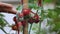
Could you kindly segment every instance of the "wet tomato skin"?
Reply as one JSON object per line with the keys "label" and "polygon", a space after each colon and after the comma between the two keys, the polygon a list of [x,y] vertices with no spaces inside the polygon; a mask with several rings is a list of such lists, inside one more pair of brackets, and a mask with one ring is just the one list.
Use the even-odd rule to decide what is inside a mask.
{"label": "wet tomato skin", "polygon": [[25,16],[30,14],[31,10],[29,9],[23,9],[22,12],[24,15]]}

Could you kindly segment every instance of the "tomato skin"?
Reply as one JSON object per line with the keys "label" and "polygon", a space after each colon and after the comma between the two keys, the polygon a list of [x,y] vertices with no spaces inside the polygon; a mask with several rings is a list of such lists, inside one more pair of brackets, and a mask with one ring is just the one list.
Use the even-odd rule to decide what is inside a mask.
{"label": "tomato skin", "polygon": [[29,9],[23,9],[22,12],[24,15],[25,16],[30,14],[31,10]]}
{"label": "tomato skin", "polygon": [[13,18],[13,20],[15,23],[16,25],[17,23],[17,19],[15,15]]}
{"label": "tomato skin", "polygon": [[23,13],[19,13],[18,15],[20,18],[24,17]]}
{"label": "tomato skin", "polygon": [[38,14],[34,14],[36,15],[32,18],[34,18],[34,22],[37,23],[41,20],[39,20],[39,15]]}
{"label": "tomato skin", "polygon": [[20,22],[22,23],[22,26],[25,26],[27,21],[25,20]]}
{"label": "tomato skin", "polygon": [[18,30],[18,29],[17,25],[13,25],[12,28],[12,30]]}
{"label": "tomato skin", "polygon": [[38,14],[35,14],[34,18],[36,19],[40,19],[39,18]]}
{"label": "tomato skin", "polygon": [[35,19],[31,18],[27,21],[31,24],[35,21],[33,20]]}
{"label": "tomato skin", "polygon": [[19,22],[17,24],[19,27],[23,25],[21,24],[23,23]]}
{"label": "tomato skin", "polygon": [[41,20],[37,19],[33,22],[37,23]]}

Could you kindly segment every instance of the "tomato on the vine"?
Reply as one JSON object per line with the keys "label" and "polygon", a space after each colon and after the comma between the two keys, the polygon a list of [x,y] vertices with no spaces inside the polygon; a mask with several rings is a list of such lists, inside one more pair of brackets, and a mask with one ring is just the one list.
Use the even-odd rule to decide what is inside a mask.
{"label": "tomato on the vine", "polygon": [[24,27],[26,24],[26,20],[22,21],[21,22]]}
{"label": "tomato on the vine", "polygon": [[22,22],[18,22],[17,25],[20,27],[22,24]]}
{"label": "tomato on the vine", "polygon": [[13,21],[16,22],[17,22],[16,15],[14,18],[13,16]]}
{"label": "tomato on the vine", "polygon": [[22,12],[24,15],[25,16],[30,14],[31,10],[29,9],[23,9]]}
{"label": "tomato on the vine", "polygon": [[18,29],[17,25],[13,25],[12,28],[12,30],[18,30]]}
{"label": "tomato on the vine", "polygon": [[34,22],[37,23],[41,20],[39,20],[39,15],[38,14],[34,14],[36,15],[32,18],[34,18]]}
{"label": "tomato on the vine", "polygon": [[32,24],[34,21],[34,20],[35,19],[31,18],[27,21]]}
{"label": "tomato on the vine", "polygon": [[23,13],[19,13],[18,15],[20,18],[24,17],[24,14]]}

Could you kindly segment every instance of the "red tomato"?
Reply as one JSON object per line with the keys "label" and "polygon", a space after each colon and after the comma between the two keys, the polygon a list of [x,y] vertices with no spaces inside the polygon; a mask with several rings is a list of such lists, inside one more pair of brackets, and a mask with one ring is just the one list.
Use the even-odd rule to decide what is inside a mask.
{"label": "red tomato", "polygon": [[33,22],[37,23],[41,20],[37,19]]}
{"label": "red tomato", "polygon": [[22,11],[24,15],[25,16],[30,14],[31,10],[29,9],[23,9]]}
{"label": "red tomato", "polygon": [[18,29],[17,25],[13,25],[12,28],[12,30],[18,30]]}
{"label": "red tomato", "polygon": [[37,14],[35,14],[34,18],[34,22],[37,23],[41,20],[39,20],[39,15]]}
{"label": "red tomato", "polygon": [[34,22],[33,18],[31,18],[27,21],[32,24]]}
{"label": "red tomato", "polygon": [[16,22],[17,22],[16,15],[14,18],[13,16],[13,20]]}
{"label": "red tomato", "polygon": [[23,13],[20,13],[18,14],[21,19],[24,15],[23,14]]}
{"label": "red tomato", "polygon": [[18,22],[18,23],[19,28],[22,24],[21,22]]}
{"label": "red tomato", "polygon": [[25,21],[21,21],[22,25],[25,26],[26,25],[26,21],[24,20]]}

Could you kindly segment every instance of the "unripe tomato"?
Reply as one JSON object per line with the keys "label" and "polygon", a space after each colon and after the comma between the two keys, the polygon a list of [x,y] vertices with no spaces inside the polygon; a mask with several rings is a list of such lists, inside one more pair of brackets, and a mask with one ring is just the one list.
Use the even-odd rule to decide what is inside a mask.
{"label": "unripe tomato", "polygon": [[35,14],[34,18],[37,19],[39,19],[39,15],[37,14]]}
{"label": "unripe tomato", "polygon": [[30,14],[31,10],[29,9],[23,9],[22,12],[24,15],[25,16]]}

